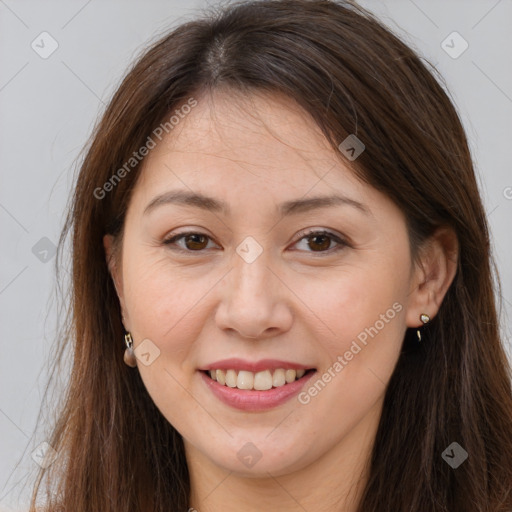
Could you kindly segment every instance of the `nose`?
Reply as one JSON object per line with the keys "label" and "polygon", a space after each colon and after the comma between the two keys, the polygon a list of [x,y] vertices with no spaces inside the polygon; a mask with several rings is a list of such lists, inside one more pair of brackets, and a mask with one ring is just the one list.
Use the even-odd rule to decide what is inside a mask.
{"label": "nose", "polygon": [[262,339],[275,336],[291,328],[293,317],[288,301],[292,293],[274,271],[268,265],[268,260],[264,256],[265,252],[254,261],[249,264],[237,255],[232,269],[223,280],[222,297],[215,316],[217,326],[226,331],[236,331],[241,338]]}

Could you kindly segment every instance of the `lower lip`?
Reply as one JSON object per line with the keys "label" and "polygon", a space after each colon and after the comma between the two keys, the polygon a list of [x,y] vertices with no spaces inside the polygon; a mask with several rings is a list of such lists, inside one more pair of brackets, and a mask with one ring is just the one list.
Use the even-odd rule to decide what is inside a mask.
{"label": "lower lip", "polygon": [[278,406],[286,402],[299,393],[303,387],[316,372],[315,370],[305,375],[300,379],[288,384],[279,387],[264,391],[252,390],[241,390],[237,388],[233,388],[220,384],[201,371],[201,376],[206,384],[216,397],[226,404],[237,409],[247,411],[261,411],[270,409]]}

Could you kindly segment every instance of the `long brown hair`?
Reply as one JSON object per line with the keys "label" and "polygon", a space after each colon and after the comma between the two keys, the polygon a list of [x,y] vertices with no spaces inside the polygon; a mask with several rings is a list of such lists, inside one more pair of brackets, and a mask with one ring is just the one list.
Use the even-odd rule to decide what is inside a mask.
{"label": "long brown hair", "polygon": [[[156,408],[138,373],[123,364],[124,335],[118,298],[107,267],[102,239],[106,232],[121,237],[125,214],[141,165],[134,165],[118,180],[111,179],[175,109],[191,99],[221,87],[249,93],[257,90],[283,94],[295,100],[314,119],[335,151],[348,134],[356,134],[367,148],[351,166],[358,177],[392,199],[407,218],[412,254],[439,225],[453,228],[459,241],[457,272],[438,313],[427,329],[424,343],[414,346],[407,332],[397,366],[387,388],[383,410],[372,455],[370,476],[359,506],[359,512],[495,512],[512,510],[512,399],[510,367],[500,339],[496,299],[500,289],[491,257],[488,228],[463,127],[437,72],[371,14],[353,2],[336,3],[323,0],[260,0],[234,4],[180,25],[151,46],[128,73],[106,109],[88,145],[60,241],[59,264],[66,240],[71,233],[72,269],[70,310],[58,351],[72,350],[72,371],[58,419],[49,442],[60,455],[46,471],[41,470],[33,492],[32,511],[46,478],[48,510],[74,512],[162,512],[187,510],[190,487],[182,437]],[[466,461],[454,470],[441,455],[455,441],[469,453]]]}

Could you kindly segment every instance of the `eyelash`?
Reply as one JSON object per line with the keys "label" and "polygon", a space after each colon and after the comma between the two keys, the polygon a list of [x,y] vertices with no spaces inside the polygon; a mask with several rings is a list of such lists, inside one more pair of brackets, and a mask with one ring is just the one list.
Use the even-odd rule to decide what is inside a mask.
{"label": "eyelash", "polygon": [[[338,252],[344,248],[350,246],[347,242],[332,232],[325,230],[312,230],[304,233],[302,235],[294,244],[294,245],[304,239],[310,238],[314,235],[319,236],[327,236],[337,243],[338,243],[338,247],[332,248],[325,251],[305,251],[310,252],[316,256],[330,255]],[[162,244],[169,246],[173,244],[178,240],[191,235],[198,235],[203,236],[211,240],[211,237],[203,233],[194,231],[187,232],[181,233],[175,235],[170,238],[163,240]],[[204,252],[204,249],[195,251],[190,250],[179,247],[173,247],[170,249],[185,253]]]}

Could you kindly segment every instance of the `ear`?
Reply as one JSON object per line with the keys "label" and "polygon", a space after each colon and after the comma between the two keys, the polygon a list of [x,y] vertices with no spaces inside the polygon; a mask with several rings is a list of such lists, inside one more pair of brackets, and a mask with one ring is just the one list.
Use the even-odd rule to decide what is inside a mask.
{"label": "ear", "polygon": [[127,317],[124,299],[122,276],[120,261],[118,263],[118,252],[116,251],[115,242],[113,235],[108,234],[103,237],[103,242],[108,268],[114,284],[120,303],[121,307],[123,324],[127,327],[126,323]]}
{"label": "ear", "polygon": [[438,312],[446,293],[456,274],[459,250],[457,236],[451,228],[445,227],[440,227],[435,232],[424,244],[420,249],[419,260],[413,272],[406,321],[407,327],[418,327],[424,324],[420,321],[420,315],[425,313],[432,319]]}

